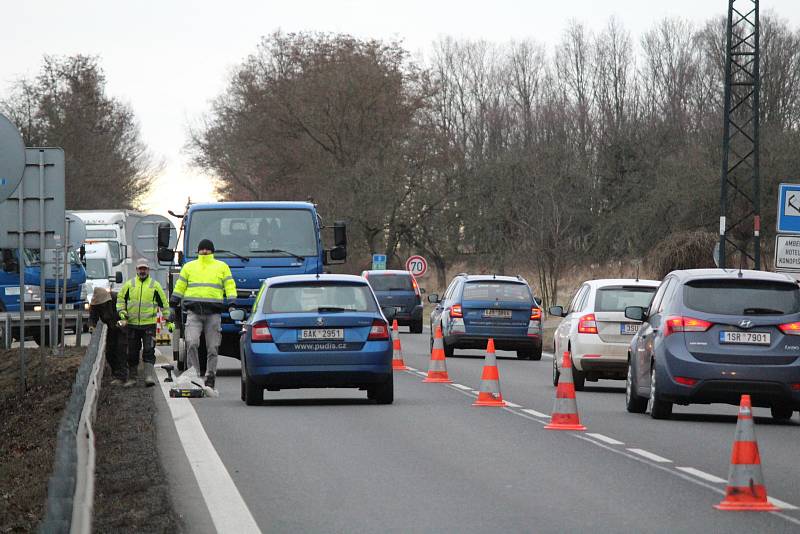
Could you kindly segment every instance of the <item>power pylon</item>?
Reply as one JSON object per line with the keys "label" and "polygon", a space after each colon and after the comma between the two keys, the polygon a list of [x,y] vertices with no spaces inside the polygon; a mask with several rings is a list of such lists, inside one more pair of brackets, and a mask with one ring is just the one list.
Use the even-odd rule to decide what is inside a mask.
{"label": "power pylon", "polygon": [[760,269],[760,187],[759,164],[759,102],[760,86],[759,63],[759,0],[728,0],[724,101],[724,124],[721,193],[719,267],[726,268],[726,247],[753,261],[754,269]]}

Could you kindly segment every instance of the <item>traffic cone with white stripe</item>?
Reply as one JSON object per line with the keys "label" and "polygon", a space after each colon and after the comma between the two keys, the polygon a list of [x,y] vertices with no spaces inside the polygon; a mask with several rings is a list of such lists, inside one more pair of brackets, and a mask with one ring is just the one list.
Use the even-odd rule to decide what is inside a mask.
{"label": "traffic cone with white stripe", "polygon": [[435,334],[427,376],[423,381],[429,383],[453,383],[447,372],[442,333],[441,326],[437,326]]}
{"label": "traffic cone with white stripe", "polygon": [[506,406],[506,402],[504,401],[500,390],[499,373],[496,362],[495,348],[493,338],[488,340],[485,358],[485,362],[482,373],[480,391],[477,399],[472,406],[483,406],[502,407]]}
{"label": "traffic cone with white stripe", "polygon": [[550,424],[546,425],[544,428],[550,430],[570,430],[581,431],[586,430],[586,427],[580,423],[580,419],[578,414],[575,390],[573,381],[571,357],[569,352],[564,352],[562,363],[562,371],[560,374],[556,394],[555,402]]}
{"label": "traffic cone with white stripe", "polygon": [[403,361],[402,351],[397,320],[393,320],[392,327],[393,354],[392,365],[393,370],[398,371],[403,371],[408,370]]}
{"label": "traffic cone with white stripe", "polygon": [[775,511],[780,509],[768,501],[767,494],[761,469],[761,465],[757,442],[755,434],[750,395],[742,395],[739,409],[725,499],[714,507],[720,510],[731,511]]}

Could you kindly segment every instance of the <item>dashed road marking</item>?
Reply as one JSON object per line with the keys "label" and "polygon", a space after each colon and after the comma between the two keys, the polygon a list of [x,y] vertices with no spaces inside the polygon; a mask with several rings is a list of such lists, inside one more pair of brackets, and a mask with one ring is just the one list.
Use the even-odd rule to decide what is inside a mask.
{"label": "dashed road marking", "polygon": [[505,400],[505,402],[508,407],[515,408],[521,408],[521,406],[512,402]]}
{"label": "dashed road marking", "polygon": [[635,454],[637,454],[652,461],[659,463],[672,463],[672,461],[668,459],[658,455],[642,449],[634,448],[628,448],[627,450]]}
{"label": "dashed road marking", "polygon": [[171,398],[169,394],[170,384],[163,381],[167,373],[159,368],[157,371],[161,388],[171,413],[176,430],[202,494],[215,528],[219,532],[256,533],[261,532],[251,513],[229,473],[205,431],[190,400],[183,398]]}
{"label": "dashed road marking", "polygon": [[417,369],[409,366],[406,366],[406,369],[410,371],[415,372],[417,371]]}
{"label": "dashed road marking", "polygon": [[676,469],[705,480],[715,483],[726,483],[726,480],[716,476],[692,467],[676,467]]}
{"label": "dashed road marking", "polygon": [[550,415],[545,414],[532,409],[523,409],[522,412],[526,413],[535,417],[546,418],[550,418]]}
{"label": "dashed road marking", "polygon": [[624,445],[624,442],[615,439],[598,433],[587,433],[587,435],[592,437],[596,439],[612,445]]}
{"label": "dashed road marking", "polygon": [[459,389],[464,390],[471,391],[472,389],[471,387],[456,383],[453,383],[452,386]]}

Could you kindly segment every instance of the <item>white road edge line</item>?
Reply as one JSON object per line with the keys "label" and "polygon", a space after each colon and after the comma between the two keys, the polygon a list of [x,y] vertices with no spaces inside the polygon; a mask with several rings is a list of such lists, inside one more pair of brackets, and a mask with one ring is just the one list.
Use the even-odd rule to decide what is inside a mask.
{"label": "white road edge line", "polygon": [[535,417],[546,418],[550,418],[550,416],[532,409],[523,409],[522,412],[526,413]]}
{"label": "white road edge line", "polygon": [[773,497],[768,496],[767,500],[774,505],[782,509],[787,510],[798,510],[798,507],[785,502],[780,500]]}
{"label": "white road edge line", "polygon": [[505,401],[505,402],[508,407],[515,408],[521,408],[521,406],[510,401],[506,400]]}
{"label": "white road edge line", "polygon": [[587,435],[592,437],[600,441],[613,445],[624,445],[624,442],[615,439],[598,433],[587,433]]}
{"label": "white road edge line", "polygon": [[407,370],[414,372],[418,371],[417,370],[417,369],[406,365]]}
{"label": "white road edge line", "polygon": [[658,455],[642,449],[634,448],[627,448],[627,450],[635,454],[637,454],[654,462],[661,463],[672,463],[672,461],[666,458],[662,457]]}
{"label": "white road edge line", "polygon": [[[219,532],[260,533],[261,531],[236,486],[205,431],[190,400],[183,398],[171,398],[169,394],[170,384],[163,381],[167,372],[157,368],[161,389],[171,413],[179,437],[190,465],[197,481],[215,528]],[[210,400],[202,402],[214,402]]]}
{"label": "white road edge line", "polygon": [[471,391],[472,389],[471,387],[456,383],[453,383],[452,386],[457,388],[463,390]]}
{"label": "white road edge line", "polygon": [[686,473],[697,477],[713,483],[726,483],[726,480],[716,476],[697,469],[692,467],[677,467],[675,468]]}

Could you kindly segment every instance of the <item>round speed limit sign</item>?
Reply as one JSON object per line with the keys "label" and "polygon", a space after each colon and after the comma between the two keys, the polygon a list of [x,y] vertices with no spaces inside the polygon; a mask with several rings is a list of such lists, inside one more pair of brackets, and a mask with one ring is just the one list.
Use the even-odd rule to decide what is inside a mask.
{"label": "round speed limit sign", "polygon": [[428,264],[424,257],[417,255],[415,255],[408,258],[405,264],[405,267],[407,271],[411,272],[414,277],[423,277],[426,273],[428,269]]}

